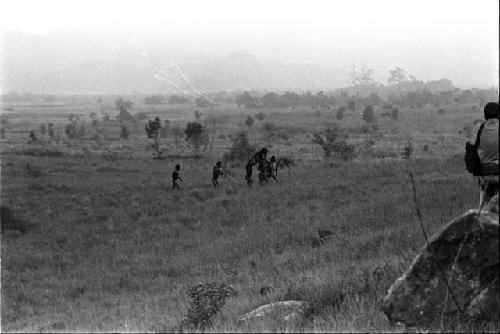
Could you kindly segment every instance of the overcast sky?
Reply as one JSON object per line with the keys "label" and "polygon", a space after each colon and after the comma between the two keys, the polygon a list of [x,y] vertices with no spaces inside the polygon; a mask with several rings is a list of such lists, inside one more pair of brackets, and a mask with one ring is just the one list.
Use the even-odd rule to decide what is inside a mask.
{"label": "overcast sky", "polygon": [[498,0],[463,1],[459,0],[434,0],[404,1],[400,0],[354,1],[293,1],[249,0],[245,1],[225,0],[196,1],[192,0],[162,1],[45,0],[41,1],[2,0],[0,12],[0,25],[3,29],[44,34],[64,28],[80,28],[98,31],[120,30],[140,32],[144,35],[159,36],[169,35],[173,40],[185,42],[179,44],[193,52],[221,53],[244,49],[260,58],[289,60],[341,67],[364,63],[375,70],[375,80],[386,83],[388,70],[396,66],[403,67],[421,79],[428,80],[447,77],[460,86],[498,86]]}

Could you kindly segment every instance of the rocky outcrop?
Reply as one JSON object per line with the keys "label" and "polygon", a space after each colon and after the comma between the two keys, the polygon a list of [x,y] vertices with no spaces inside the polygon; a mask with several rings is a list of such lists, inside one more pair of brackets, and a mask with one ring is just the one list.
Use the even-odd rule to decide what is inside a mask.
{"label": "rocky outcrop", "polygon": [[[499,284],[498,276],[499,264],[499,251],[498,247],[499,235],[498,209],[494,210],[486,209],[478,216],[478,210],[472,210],[450,222],[429,239],[429,243],[414,260],[410,267],[391,287],[383,303],[383,309],[390,321],[403,323],[409,326],[431,327],[440,324],[442,315],[445,320],[460,320],[464,322],[477,321],[497,321],[499,314],[499,304],[498,300]],[[452,293],[447,292],[446,280],[448,280]],[[462,248],[457,258],[457,252],[462,244]]]}

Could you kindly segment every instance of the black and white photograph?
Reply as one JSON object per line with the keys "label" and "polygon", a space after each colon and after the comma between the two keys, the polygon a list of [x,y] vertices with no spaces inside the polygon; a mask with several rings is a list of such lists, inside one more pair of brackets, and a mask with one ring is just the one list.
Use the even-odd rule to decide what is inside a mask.
{"label": "black and white photograph", "polygon": [[499,0],[209,0],[0,0],[0,333],[431,333],[496,333],[500,332],[499,289]]}

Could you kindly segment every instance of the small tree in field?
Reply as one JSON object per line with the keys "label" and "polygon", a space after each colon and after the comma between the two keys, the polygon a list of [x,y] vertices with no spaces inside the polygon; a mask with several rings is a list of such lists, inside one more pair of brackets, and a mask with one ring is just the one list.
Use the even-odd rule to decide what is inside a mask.
{"label": "small tree in field", "polygon": [[125,139],[125,140],[128,139],[129,135],[129,130],[125,125],[121,125],[120,136],[120,138]]}
{"label": "small tree in field", "polygon": [[179,126],[180,125],[176,125],[172,128],[172,132],[174,136],[174,140],[176,151],[178,148],[178,146],[179,140],[182,134],[182,132]]}
{"label": "small tree in field", "polygon": [[376,120],[375,119],[373,107],[374,106],[368,105],[364,108],[362,116],[363,120],[367,122],[368,123],[372,123]]}
{"label": "small tree in field", "polygon": [[336,126],[331,127],[327,127],[323,134],[319,133],[313,134],[312,142],[321,146],[327,159],[331,158],[334,154],[344,161],[352,160],[356,154],[355,150],[355,146],[347,143],[347,135],[341,132],[340,128]]}
{"label": "small tree in field", "polygon": [[197,122],[198,121],[199,121],[202,115],[202,113],[200,111],[196,110],[194,112],[194,116]]}
{"label": "small tree in field", "polygon": [[226,162],[231,161],[235,161],[242,162],[247,160],[255,151],[255,146],[251,145],[248,140],[248,136],[246,132],[242,131],[243,132],[238,133],[236,137],[233,140],[232,146],[230,147],[228,152],[224,154],[223,159]]}
{"label": "small tree in field", "polygon": [[189,122],[186,127],[186,128],[184,132],[186,136],[186,140],[189,144],[193,146],[193,148],[195,156],[199,156],[199,149],[203,142],[205,138],[206,140],[206,136],[204,136],[204,130],[203,125],[197,122]]}
{"label": "small tree in field", "polygon": [[30,144],[34,144],[38,142],[38,138],[36,137],[35,130],[31,130],[29,134],[29,138],[28,143]]}
{"label": "small tree in field", "polygon": [[155,151],[156,153],[154,157],[159,159],[160,158],[161,158],[162,151],[160,151],[160,136],[161,122],[159,117],[158,116],[153,120],[148,120],[148,122],[145,126],[145,130],[147,135],[149,139],[152,139],[152,147]]}
{"label": "small tree in field", "polygon": [[245,125],[249,128],[251,128],[253,125],[255,121],[253,120],[255,119],[250,116],[247,116],[247,119],[245,121]]}
{"label": "small tree in field", "polygon": [[260,120],[258,121],[263,121],[265,117],[265,114],[261,112],[257,112],[259,113],[255,114],[255,119]]}

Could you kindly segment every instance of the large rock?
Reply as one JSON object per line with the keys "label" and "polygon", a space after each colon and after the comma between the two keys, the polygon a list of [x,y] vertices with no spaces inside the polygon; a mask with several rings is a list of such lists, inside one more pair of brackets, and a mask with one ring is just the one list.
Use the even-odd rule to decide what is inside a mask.
{"label": "large rock", "polygon": [[[403,323],[409,326],[430,327],[439,325],[446,298],[447,290],[444,275],[449,280],[452,274],[452,279],[449,284],[461,308],[459,309],[449,294],[444,320],[460,320],[464,322],[475,321],[498,321],[499,311],[498,293],[499,289],[498,271],[499,267],[499,226],[498,213],[485,211],[478,217],[478,210],[470,210],[446,225],[438,232],[430,238],[429,243],[414,260],[409,269],[393,284],[384,300],[383,309],[390,321]],[[469,235],[464,243],[453,272],[451,268],[461,243],[469,231]]]}

